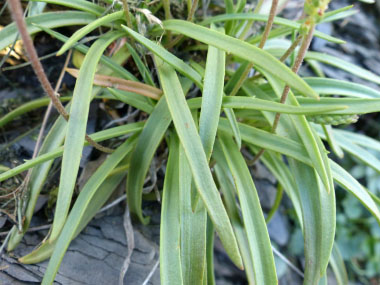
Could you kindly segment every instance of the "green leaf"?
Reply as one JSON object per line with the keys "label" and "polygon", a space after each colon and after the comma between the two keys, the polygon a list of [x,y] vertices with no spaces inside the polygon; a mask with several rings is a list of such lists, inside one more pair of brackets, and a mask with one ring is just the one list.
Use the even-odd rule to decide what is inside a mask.
{"label": "green leaf", "polygon": [[[212,17],[210,17],[200,23],[200,24],[205,26],[211,23],[222,22],[226,22],[240,20],[249,20],[267,22],[268,20],[268,15],[251,13],[239,13],[237,14],[225,14],[219,15]],[[274,17],[274,24],[283,26],[289,28],[293,30],[300,30],[302,23],[298,23],[298,22],[279,17]],[[326,34],[319,31],[315,31],[314,36],[324,39],[328,41],[336,43],[341,44],[345,43],[345,41],[331,36]]]}
{"label": "green leaf", "polygon": [[330,257],[333,245],[335,233],[335,195],[333,187],[330,193],[326,191],[318,178],[314,169],[304,164],[298,162],[294,160],[290,160],[290,165],[295,178],[302,209],[302,213],[303,231],[305,247],[305,275],[304,284],[317,284],[321,276],[325,275],[327,267]]}
{"label": "green leaf", "polygon": [[318,98],[318,96],[299,76],[294,73],[285,65],[266,52],[256,47],[241,40],[236,39],[219,32],[188,22],[179,20],[169,20],[163,22],[164,29],[174,31],[185,35],[210,45],[212,45],[236,56],[254,63],[259,68],[266,71],[287,84],[292,87],[298,90],[303,94],[314,98]]}
{"label": "green leaf", "polygon": [[109,88],[107,88],[110,93],[118,99],[123,102],[134,107],[143,111],[149,114],[153,112],[154,108],[154,107],[149,101],[146,97],[139,95],[135,93],[125,91]]}
{"label": "green leaf", "polygon": [[234,180],[238,195],[243,219],[253,263],[255,282],[257,284],[277,284],[277,279],[276,272],[271,245],[259,199],[250,172],[242,155],[230,136],[220,133],[218,135],[220,144],[227,161],[230,170]]}
{"label": "green leaf", "polygon": [[[29,198],[28,203],[24,217],[25,219],[22,228],[24,230],[20,233],[18,229],[13,230],[7,246],[7,250],[9,251],[13,250],[22,239],[24,235],[29,227],[32,218],[34,214],[35,207],[40,193],[42,189],[47,177],[52,164],[54,160],[50,160],[45,163],[40,164],[33,168],[30,175],[29,186]],[[55,123],[51,128],[44,141],[39,151],[38,156],[39,157],[52,151],[61,146],[64,140],[66,132],[67,123],[64,118],[60,116]],[[66,105],[66,110],[69,110],[71,104]],[[50,97],[46,99],[50,101]]]}
{"label": "green leaf", "polygon": [[325,14],[321,22],[331,22],[345,18],[349,17],[359,12],[356,10],[350,9],[354,7],[354,5],[350,5],[348,6],[325,13]]}
{"label": "green leaf", "polygon": [[316,52],[312,52],[308,51],[306,55],[305,59],[310,59],[318,61],[338,68],[344,70],[361,78],[380,84],[380,76],[377,75],[367,70],[356,65],[336,57],[327,54]]}
{"label": "green leaf", "polygon": [[146,83],[152,86],[155,86],[155,84],[153,80],[149,70],[148,69],[142,61],[136,50],[127,42],[126,45],[129,51],[132,56],[137,67],[145,83]]}
{"label": "green leaf", "polygon": [[[31,35],[41,31],[41,29],[33,24],[42,25],[49,28],[54,28],[59,27],[81,25],[85,25],[90,23],[97,19],[95,16],[86,12],[68,11],[62,11],[58,12],[47,12],[38,15],[25,18],[26,26],[27,24],[28,33]],[[4,27],[0,32],[0,50],[2,50],[6,47],[13,43],[18,33],[17,27],[14,22]]]}
{"label": "green leaf", "polygon": [[127,178],[127,191],[128,203],[131,213],[135,214],[140,220],[144,224],[148,223],[148,219],[143,217],[141,206],[142,202],[142,190],[144,181],[155,152],[161,141],[172,120],[170,116],[166,100],[163,96],[159,101],[145,124],[144,128],[139,136],[137,145],[132,154],[129,174]]}
{"label": "green leaf", "polygon": [[355,196],[372,214],[376,219],[380,226],[380,212],[378,207],[372,198],[360,183],[353,177],[344,169],[339,165],[331,160],[330,163],[333,172],[334,178],[341,186]]}
{"label": "green leaf", "polygon": [[254,273],[253,262],[251,254],[245,229],[241,220],[238,208],[235,202],[236,200],[236,192],[232,180],[232,176],[228,168],[228,166],[222,151],[220,148],[216,147],[213,156],[217,162],[214,168],[224,199],[223,199],[225,203],[227,212],[230,218],[238,243],[241,253],[244,264],[244,270],[250,284],[254,284]]}
{"label": "green leaf", "polygon": [[207,160],[209,161],[212,152],[215,139],[221,111],[221,106],[223,97],[223,93],[225,69],[225,53],[219,49],[209,46],[208,50],[204,80],[204,86],[202,94],[202,103],[199,122],[199,134],[203,145]]}
{"label": "green leaf", "polygon": [[[41,107],[47,106],[50,102],[50,98],[43,98],[39,99],[36,99],[27,103],[23,104],[10,112],[9,112],[2,117],[0,119],[0,128],[3,127],[10,122],[11,122],[16,118],[26,113]],[[71,97],[60,97],[60,101],[65,102],[71,100]]]}
{"label": "green leaf", "polygon": [[[39,156],[34,159],[29,160],[24,163],[5,172],[0,174],[0,182],[5,180],[18,174],[30,168],[42,163],[58,157],[62,156],[64,147],[60,147]],[[135,132],[139,132],[142,128],[145,122],[139,122],[113,128],[95,133],[89,136],[95,141],[100,142],[112,138]],[[86,141],[83,146],[87,146],[88,144]]]}
{"label": "green leaf", "polygon": [[131,36],[137,41],[143,45],[157,56],[169,64],[179,72],[185,76],[189,78],[199,87],[203,86],[202,81],[202,77],[192,68],[190,66],[174,55],[166,50],[166,49],[151,41],[146,38],[123,25],[122,24],[122,28]]}
{"label": "green leaf", "polygon": [[75,32],[65,43],[60,49],[57,53],[57,56],[61,55],[69,49],[82,38],[95,29],[101,26],[106,25],[107,25],[116,21],[124,18],[124,11],[119,11],[102,17],[97,19],[85,26]]}
{"label": "green leaf", "polygon": [[[132,74],[127,70],[121,66],[121,64],[108,57],[104,55],[102,55],[100,61],[100,62],[113,71],[118,75],[125,79],[129,80],[138,81],[138,79]],[[63,42],[67,42],[69,38],[59,33],[48,28],[42,26],[36,25],[37,26],[42,30],[50,35],[55,38]],[[76,44],[73,48],[85,54],[87,53],[89,49],[90,48],[83,44]],[[104,74],[104,72],[101,73]]]}
{"label": "green leaf", "polygon": [[183,284],[181,264],[181,236],[180,201],[180,191],[179,189],[181,184],[179,178],[179,165],[180,145],[176,135],[172,135],[170,140],[169,149],[169,154],[164,183],[162,202],[160,234],[160,276],[162,284]]}
{"label": "green leaf", "polygon": [[312,77],[308,78],[304,78],[305,82],[311,86],[316,92],[320,94],[335,95],[341,95],[353,97],[364,98],[380,98],[380,92],[372,88],[368,87],[364,85],[351,82],[328,78],[319,78]]}
{"label": "green leaf", "polygon": [[[326,151],[319,137],[315,133],[310,126],[310,125],[304,116],[296,115],[294,116],[290,116],[293,125],[292,128],[295,129],[301,141],[305,147],[315,169],[319,175],[325,187],[328,192],[333,191],[334,186],[333,184],[333,180]],[[265,72],[267,78],[278,98],[280,98],[284,87],[277,79],[271,76]],[[289,91],[288,98],[285,103],[291,105],[295,106],[299,106],[297,99],[293,94],[292,91]]]}
{"label": "green leaf", "polygon": [[[380,160],[374,155],[365,149],[358,145],[354,143],[355,141],[352,140],[339,133],[335,133],[336,142],[346,151],[360,161],[369,166],[375,170],[379,173],[380,173]],[[320,133],[319,134],[320,136],[325,139],[326,138],[324,134]]]}
{"label": "green leaf", "polygon": [[52,231],[50,239],[53,241],[57,238],[65,222],[69,209],[78,171],[85,137],[88,113],[92,90],[92,84],[98,62],[103,52],[111,42],[120,37],[120,32],[111,32],[98,39],[91,47],[85,58],[78,77],[74,90],[67,130],[63,156],[62,165],[55,217],[53,222]]}
{"label": "green leaf", "polygon": [[338,134],[355,143],[363,147],[372,149],[380,152],[380,142],[370,137],[357,133],[356,133],[349,131],[337,129],[334,129],[334,133],[338,133]]}
{"label": "green leaf", "polygon": [[298,102],[302,105],[306,107],[307,106],[312,106],[316,108],[326,106],[330,106],[330,107],[334,106],[343,105],[347,107],[347,108],[339,110],[328,112],[326,113],[347,115],[350,114],[363,114],[376,112],[380,112],[380,99],[358,98],[321,98],[319,101],[311,100],[308,98],[297,98]]}
{"label": "green leaf", "polygon": [[94,196],[97,190],[107,177],[109,173],[113,170],[132,149],[136,136],[133,136],[116,149],[94,173],[82,189],[74,205],[58,239],[53,253],[48,265],[43,279],[42,284],[53,284],[55,277],[65,253],[71,241],[74,237],[76,232],[80,225],[81,218],[85,215],[87,208],[91,206],[90,202]]}
{"label": "green leaf", "polygon": [[[110,197],[116,188],[120,183],[125,176],[125,173],[118,173],[120,174],[113,175],[107,178],[97,190],[93,197],[90,199],[89,204],[85,213],[82,217],[81,215],[80,224],[75,233],[74,238],[83,230],[90,221],[96,214],[101,207]],[[53,252],[55,246],[57,241],[51,242],[46,241],[36,250],[24,256],[19,259],[20,262],[26,264],[33,264],[41,262],[45,260],[50,257]]]}
{"label": "green leaf", "polygon": [[202,201],[198,201],[193,212],[192,197],[192,193],[196,191],[194,184],[192,181],[192,175],[185,152],[181,145],[179,156],[179,185],[180,199],[181,243],[181,257],[182,271],[184,284],[203,284],[205,278],[206,266],[206,239],[207,213]]}
{"label": "green leaf", "polygon": [[97,16],[99,16],[103,13],[104,13],[105,9],[100,6],[88,1],[84,0],[32,0],[30,1],[37,2],[43,2],[51,4],[60,5],[78,10],[81,10],[86,12],[91,13]]}
{"label": "green leaf", "polygon": [[156,57],[157,66],[162,88],[164,92],[174,124],[176,130],[186,154],[190,167],[192,171],[194,180],[200,195],[201,196],[211,218],[227,253],[235,264],[242,269],[242,263],[234,234],[232,230],[231,224],[223,205],[211,174],[198,132],[188,107],[179,81],[174,69]]}
{"label": "green leaf", "polygon": [[330,260],[330,264],[333,270],[338,285],[342,285],[349,284],[346,268],[338,247],[336,243],[334,243],[332,254]]}

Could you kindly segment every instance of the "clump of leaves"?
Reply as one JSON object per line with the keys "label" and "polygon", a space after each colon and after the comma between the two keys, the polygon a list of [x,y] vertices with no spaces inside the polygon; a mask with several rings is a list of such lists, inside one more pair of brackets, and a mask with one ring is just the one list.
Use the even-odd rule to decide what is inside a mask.
{"label": "clump of leaves", "polygon": [[[52,284],[69,243],[86,225],[106,201],[117,186],[127,175],[126,190],[129,209],[143,224],[149,223],[149,217],[144,216],[142,206],[144,182],[157,149],[165,140],[168,154],[162,197],[160,256],[161,279],[163,284],[214,284],[213,263],[213,243],[216,232],[233,263],[245,271],[251,284],[277,284],[277,278],[272,249],[265,221],[249,166],[260,160],[271,171],[292,202],[303,233],[305,248],[304,284],[318,284],[330,262],[339,284],[347,284],[347,275],[338,250],[334,246],[336,210],[335,203],[335,183],[339,184],[366,207],[376,220],[380,223],[379,199],[370,193],[340,165],[329,158],[324,140],[339,157],[346,153],[354,156],[373,169],[380,172],[379,161],[366,148],[378,149],[363,137],[354,133],[338,130],[330,125],[354,123],[359,115],[380,111],[380,92],[359,84],[320,77],[304,78],[297,74],[303,60],[332,65],[362,78],[380,84],[380,76],[332,56],[308,51],[313,35],[338,44],[344,41],[314,30],[319,23],[341,19],[352,14],[351,6],[326,12],[329,0],[305,1],[304,17],[297,21],[276,17],[278,0],[273,0],[269,15],[260,14],[261,0],[252,11],[246,9],[246,1],[226,0],[213,8],[219,14],[211,16],[205,1],[200,12],[198,0],[175,5],[166,0],[149,2],[101,1],[97,4],[83,0],[44,0],[44,2],[71,8],[58,12],[46,12],[23,18],[16,1],[9,1],[15,21],[0,31],[0,51],[13,43],[19,30],[29,56],[46,91],[62,115],[51,128],[36,157],[0,174],[0,181],[4,181],[28,169],[32,169],[23,190],[15,193],[22,202],[19,211],[21,223],[13,228],[9,236],[8,251],[15,248],[29,227],[37,200],[55,158],[63,156],[54,221],[49,235],[36,250],[20,259],[23,263],[35,263],[51,257],[42,284]],[[69,70],[77,79],[72,97],[58,98],[40,70],[27,37],[38,32],[45,32],[65,43],[56,55],[62,55],[71,49],[86,55],[78,64],[79,70]],[[86,127],[90,102],[100,98],[121,101],[145,114],[148,119],[111,128],[86,136]],[[102,151],[112,152],[87,182],[70,210],[82,149],[88,143]],[[1,127],[25,112],[48,104],[50,99],[42,98],[19,107],[0,119]],[[68,38],[53,29],[73,25],[84,25]],[[97,144],[111,138],[119,138],[119,146],[115,150]],[[89,47],[80,41],[99,28],[101,32]],[[265,29],[252,34],[254,22],[265,22]],[[249,162],[242,154],[242,148],[256,156]],[[112,56],[102,55],[112,43]],[[69,101],[64,109],[59,100]]]}

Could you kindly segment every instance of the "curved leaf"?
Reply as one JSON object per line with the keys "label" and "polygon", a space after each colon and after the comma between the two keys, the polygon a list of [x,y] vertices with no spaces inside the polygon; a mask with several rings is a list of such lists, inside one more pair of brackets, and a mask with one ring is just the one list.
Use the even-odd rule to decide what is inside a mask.
{"label": "curved leaf", "polygon": [[269,236],[257,192],[249,170],[243,157],[232,138],[219,132],[218,136],[223,152],[234,180],[238,195],[245,229],[247,234],[249,246],[253,262],[253,267],[256,284],[277,284],[277,279],[275,265]]}
{"label": "curved leaf", "polygon": [[163,22],[164,28],[168,30],[175,31],[210,45],[212,45],[237,56],[254,63],[254,65],[264,70],[298,90],[303,94],[314,98],[318,98],[318,96],[299,76],[294,73],[285,65],[268,53],[252,45],[224,34],[189,22],[178,20],[168,20]]}
{"label": "curved leaf", "polygon": [[234,234],[232,230],[231,224],[222,202],[208,166],[207,159],[199,136],[196,127],[186,103],[185,97],[182,91],[180,83],[174,69],[156,57],[159,75],[161,83],[169,108],[170,113],[173,119],[174,125],[186,154],[189,164],[193,174],[194,181],[208,211],[209,215],[212,220],[227,253],[235,264],[242,269],[242,262]]}
{"label": "curved leaf", "polygon": [[60,49],[57,53],[57,56],[61,55],[69,49],[78,41],[92,31],[97,28],[103,25],[106,25],[120,19],[123,19],[124,15],[124,11],[119,11],[102,17],[97,19],[80,29],[75,32],[65,43]]}
{"label": "curved leaf", "polygon": [[[97,19],[95,16],[86,12],[68,11],[61,11],[59,12],[46,12],[38,15],[25,18],[25,21],[27,25],[28,33],[31,35],[41,31],[41,29],[33,24],[42,25],[49,28],[53,28],[67,26],[81,25],[85,25],[90,23]],[[17,35],[18,31],[15,23],[11,23],[5,27],[0,31],[0,50],[4,49],[14,41]]]}
{"label": "curved leaf", "polygon": [[80,10],[91,13],[97,16],[99,16],[106,10],[100,6],[88,1],[84,0],[32,0],[30,1],[37,2],[43,2],[51,4],[60,5],[78,10]]}
{"label": "curved leaf", "polygon": [[113,41],[121,35],[117,32],[112,32],[98,39],[91,47],[85,58],[74,90],[67,130],[63,156],[62,165],[55,217],[53,222],[52,231],[50,239],[55,240],[58,236],[65,222],[68,213],[75,184],[85,137],[88,113],[92,90],[92,82],[94,78],[97,64],[105,48]]}

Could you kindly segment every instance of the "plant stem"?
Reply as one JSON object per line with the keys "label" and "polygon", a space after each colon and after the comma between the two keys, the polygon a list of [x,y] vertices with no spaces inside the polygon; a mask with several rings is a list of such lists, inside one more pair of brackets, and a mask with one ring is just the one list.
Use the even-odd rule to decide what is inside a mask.
{"label": "plant stem", "polygon": [[[129,10],[129,6],[127,0],[122,0],[124,12],[126,20],[127,26],[131,29],[133,30],[132,23]],[[133,38],[134,37],[130,37],[130,41],[132,46],[135,47],[135,42]]]}
{"label": "plant stem", "polygon": [[[239,37],[239,39],[245,40],[244,39],[245,37],[252,27],[254,20],[249,20],[244,28],[244,29]],[[259,0],[259,1],[256,6],[253,12],[253,14],[257,14],[260,10],[264,1],[265,0]]]}
{"label": "plant stem", "polygon": [[[273,0],[272,3],[268,20],[260,42],[258,47],[262,49],[266,42],[268,38],[268,37],[273,25],[274,17],[275,17],[278,4],[278,0]],[[229,96],[235,96],[245,81],[248,75],[254,64],[250,63],[251,64],[248,64],[242,75],[240,79],[234,87]]]}
{"label": "plant stem", "polygon": [[[281,57],[279,60],[282,62],[286,62],[284,61],[289,57],[299,44],[303,38],[300,34],[292,44],[285,52]],[[263,76],[261,75],[263,74],[259,73],[254,76],[248,79],[251,80],[255,80]]]}
{"label": "plant stem", "polygon": [[[23,12],[20,0],[8,0],[9,7],[13,18],[16,23],[27,54],[28,56],[34,71],[36,74],[44,90],[48,95],[51,99],[54,106],[67,122],[69,115],[58,98],[57,99],[56,93],[53,89],[45,73],[41,63],[39,59],[31,38],[27,30],[27,27],[23,16]],[[109,153],[113,151],[112,149],[105,147],[100,145],[94,141],[86,134],[86,139],[92,146],[101,151]]]}
{"label": "plant stem", "polygon": [[[193,2],[190,11],[188,13],[187,21],[192,21],[195,13],[198,6],[198,0],[193,0]],[[169,49],[171,48],[179,42],[183,37],[183,35],[179,35],[166,46],[167,49]]]}
{"label": "plant stem", "polygon": [[[298,53],[294,64],[292,68],[293,73],[298,73],[300,67],[304,59],[304,58],[312,40],[315,27],[315,24],[312,24],[307,35],[303,37],[302,43]],[[287,84],[284,88],[280,101],[280,103],[284,103],[286,100],[290,90],[290,88]],[[272,133],[275,133],[278,125],[281,114],[282,113],[276,113],[274,121],[272,127]],[[265,151],[265,149],[261,149],[256,155],[250,163],[249,161],[249,165],[252,165],[256,163]]]}

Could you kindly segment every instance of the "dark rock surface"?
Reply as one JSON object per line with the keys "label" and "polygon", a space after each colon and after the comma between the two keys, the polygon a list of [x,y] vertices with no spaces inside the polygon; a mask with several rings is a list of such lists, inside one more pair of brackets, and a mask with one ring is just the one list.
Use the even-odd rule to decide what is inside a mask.
{"label": "dark rock surface", "polygon": [[[90,284],[88,285],[118,284],[119,273],[127,252],[127,243],[124,231],[123,224],[122,215],[116,216],[106,216],[92,221],[87,227],[71,244],[64,258],[56,278],[56,284]],[[45,235],[46,231],[31,233],[27,234],[23,242],[15,251],[12,255],[5,255],[0,264],[0,284],[40,284],[49,261],[47,261],[34,265],[24,265],[18,263],[17,258],[33,250],[38,243]],[[142,284],[157,263],[158,257],[158,245],[154,242],[147,239],[138,229],[134,229],[135,247],[131,259],[131,263],[124,280],[124,284]],[[159,268],[158,266],[147,284],[160,284],[159,273]]]}

